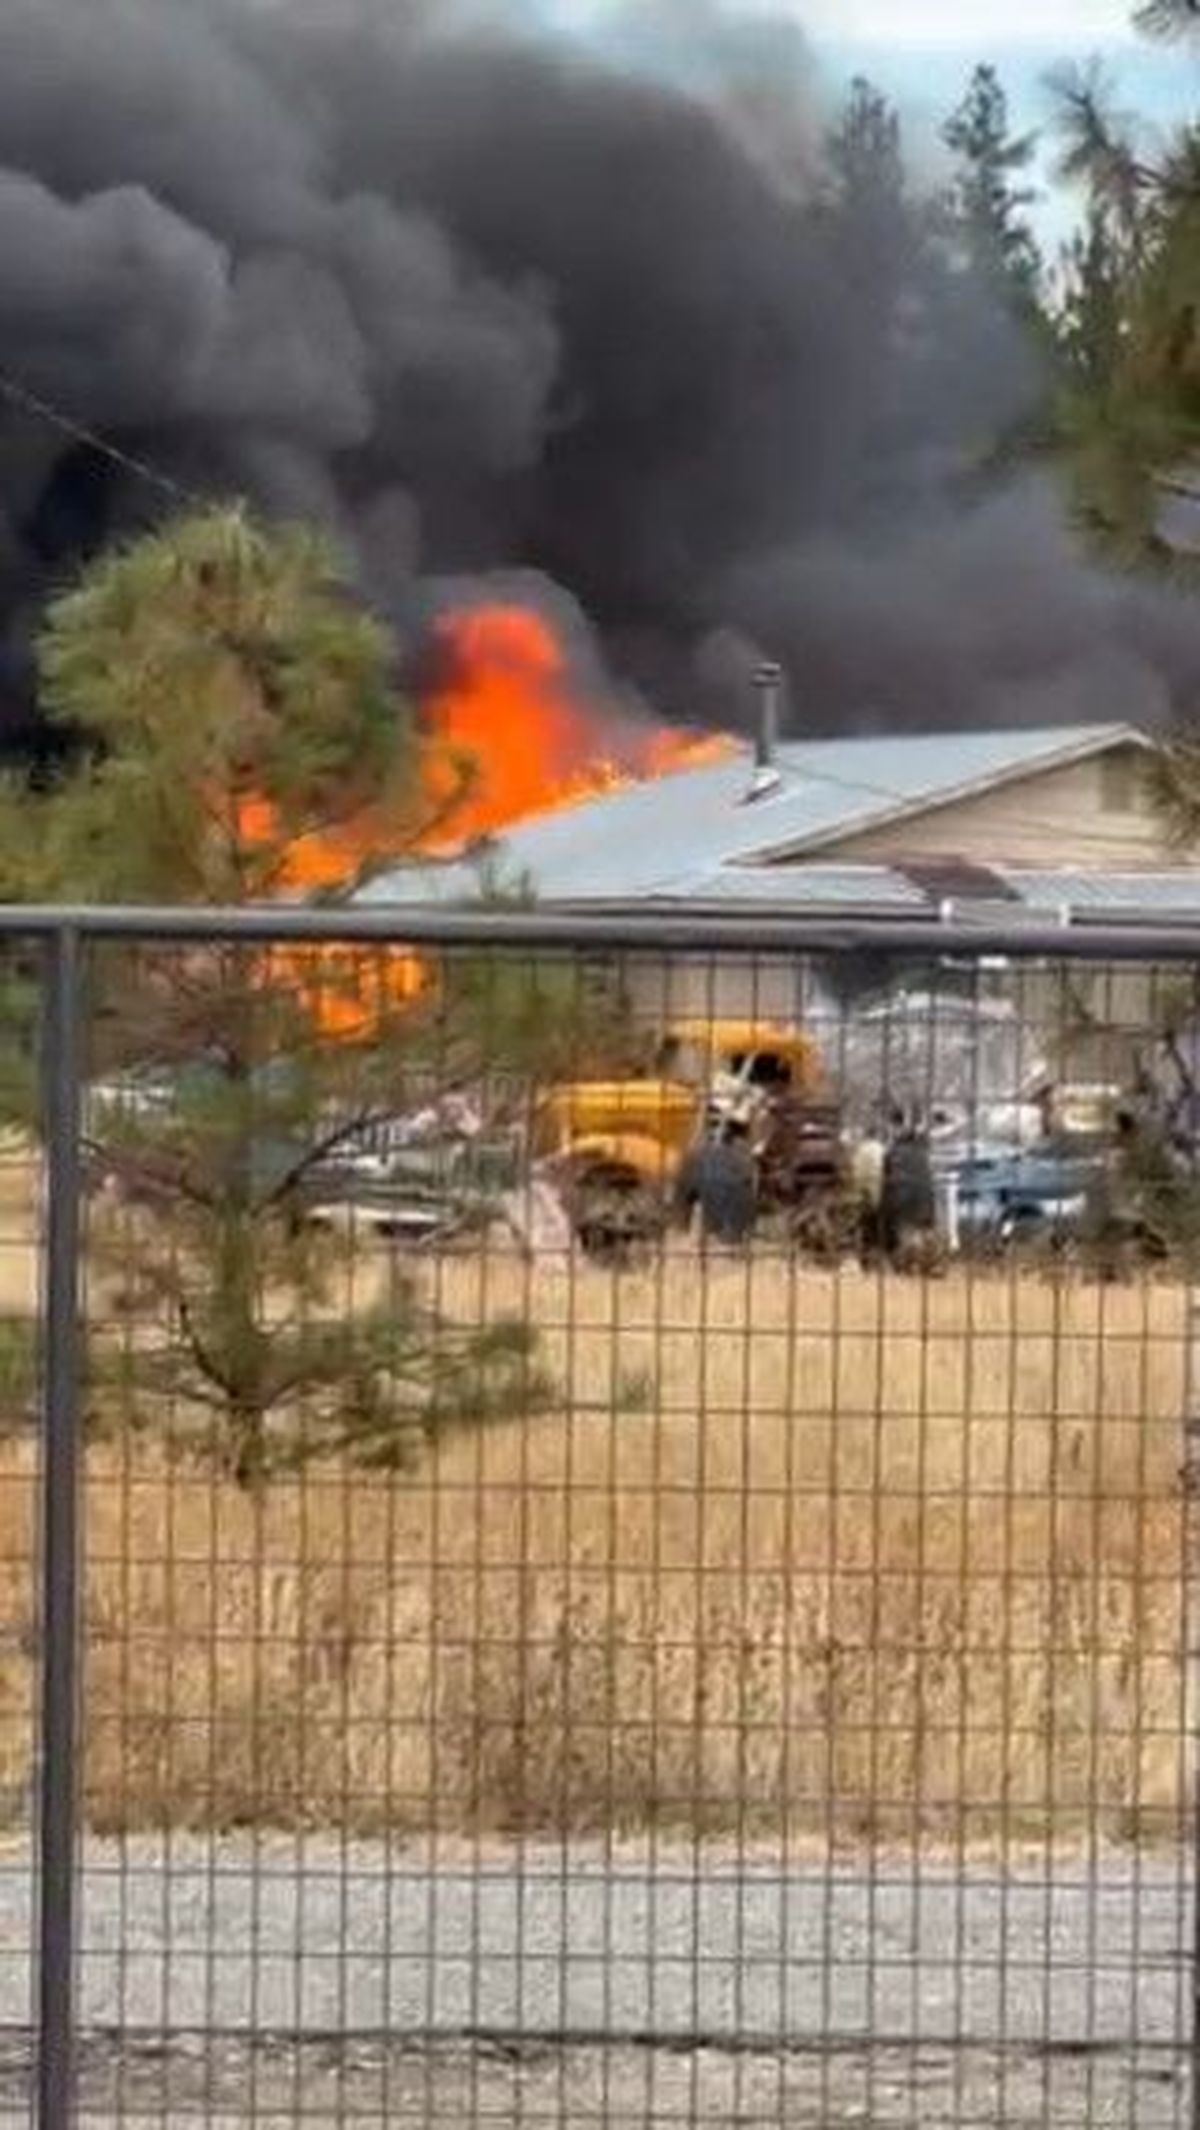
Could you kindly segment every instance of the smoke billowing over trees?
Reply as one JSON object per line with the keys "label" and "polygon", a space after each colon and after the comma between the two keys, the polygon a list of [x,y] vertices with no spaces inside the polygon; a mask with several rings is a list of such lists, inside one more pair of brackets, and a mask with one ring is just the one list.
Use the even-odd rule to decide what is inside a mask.
{"label": "smoke billowing over trees", "polygon": [[[439,605],[514,581],[577,621],[586,654],[670,715],[737,716],[751,646],[785,660],[796,721],[817,730],[1159,715],[1200,679],[1200,629],[1172,596],[1103,577],[1082,557],[1047,476],[983,474],[993,447],[1038,404],[1040,352],[1015,308],[908,175],[897,118],[864,84],[840,114],[819,109],[800,32],[689,0],[630,10],[603,48],[521,30],[502,8],[307,6],[295,0],[9,0],[0,19],[0,306],[5,374],[189,491],[242,493],[271,510],[315,517],[343,541],[367,587],[415,650]],[[161,512],[167,496],[13,400],[0,403],[0,694],[9,744],[32,738],[26,644],[46,597],[84,554]]]}

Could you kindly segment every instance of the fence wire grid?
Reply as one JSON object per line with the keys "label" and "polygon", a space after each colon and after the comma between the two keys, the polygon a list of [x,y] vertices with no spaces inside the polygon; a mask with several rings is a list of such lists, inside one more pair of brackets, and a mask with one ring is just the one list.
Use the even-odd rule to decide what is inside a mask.
{"label": "fence wire grid", "polygon": [[97,914],[0,920],[0,2125],[723,2125],[1195,2125],[1196,1358],[1200,1351],[1200,940],[776,925],[752,942],[740,926],[492,918]]}

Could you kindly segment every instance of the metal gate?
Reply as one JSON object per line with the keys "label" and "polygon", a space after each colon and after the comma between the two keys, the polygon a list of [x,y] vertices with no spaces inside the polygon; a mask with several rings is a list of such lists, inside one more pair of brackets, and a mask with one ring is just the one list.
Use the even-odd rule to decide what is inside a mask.
{"label": "metal gate", "polygon": [[1193,933],[959,928],[380,910],[368,912],[15,912],[0,920],[7,1050],[0,1072],[0,2123],[873,2125],[1195,2123],[1192,1372],[1200,1227],[1200,938]]}

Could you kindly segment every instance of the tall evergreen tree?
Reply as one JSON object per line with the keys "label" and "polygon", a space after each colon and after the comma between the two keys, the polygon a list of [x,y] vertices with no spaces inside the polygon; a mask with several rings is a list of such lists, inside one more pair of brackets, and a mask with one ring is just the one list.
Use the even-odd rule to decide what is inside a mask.
{"label": "tall evergreen tree", "polygon": [[886,96],[861,77],[853,83],[844,110],[825,144],[826,185],[818,217],[820,237],[829,250],[829,275],[845,313],[841,340],[848,349],[839,409],[856,447],[841,458],[862,469],[857,489],[846,498],[860,525],[912,506],[913,482],[928,479],[930,471],[969,483],[989,477],[999,456],[1015,451],[1040,397],[1039,353],[1015,307],[982,298],[978,278],[963,271],[962,247],[949,241],[944,198],[910,182],[900,118]]}
{"label": "tall evergreen tree", "polygon": [[1200,31],[1200,0],[1144,0],[1144,4],[1138,8],[1135,19],[1139,27],[1148,34],[1171,37]]}
{"label": "tall evergreen tree", "polygon": [[850,494],[843,483],[830,508],[871,508],[887,488],[890,468],[904,461],[915,427],[909,397],[916,392],[926,407],[937,398],[927,390],[928,350],[938,339],[930,329],[930,313],[935,301],[931,223],[926,206],[910,189],[899,115],[885,95],[862,77],[853,81],[843,111],[824,143],[825,186],[816,215],[817,237],[828,253],[830,285],[837,288],[847,327],[839,338],[849,351],[838,410],[855,444],[841,459],[861,469],[862,489]]}
{"label": "tall evergreen tree", "polygon": [[1026,211],[1037,198],[1036,190],[1024,181],[1032,165],[1036,149],[1035,134],[1015,135],[1011,129],[1007,96],[996,70],[988,64],[977,66],[963,100],[943,129],[943,137],[959,165],[951,196],[952,228],[972,271],[986,284],[998,290],[1021,314],[1034,314],[1039,307],[1043,260]]}
{"label": "tall evergreen tree", "polygon": [[1119,358],[1124,323],[1129,261],[1118,223],[1101,201],[1090,201],[1083,225],[1065,247],[1060,267],[1057,323],[1057,341],[1065,376],[1072,391],[1094,397],[1103,392]]}
{"label": "tall evergreen tree", "polygon": [[827,221],[836,234],[845,286],[883,318],[889,312],[911,267],[917,235],[909,192],[899,114],[886,96],[861,76],[852,82],[845,107],[825,141]]}
{"label": "tall evergreen tree", "polygon": [[1117,558],[1142,566],[1165,566],[1194,577],[1198,542],[1189,537],[1179,546],[1180,503],[1196,483],[1200,444],[1200,128],[1184,126],[1162,150],[1149,145],[1135,119],[1115,113],[1105,78],[1095,70],[1060,75],[1057,81],[1064,146],[1061,173],[1087,191],[1088,233],[1068,263],[1063,324],[1066,373],[1061,422],[1084,518]]}

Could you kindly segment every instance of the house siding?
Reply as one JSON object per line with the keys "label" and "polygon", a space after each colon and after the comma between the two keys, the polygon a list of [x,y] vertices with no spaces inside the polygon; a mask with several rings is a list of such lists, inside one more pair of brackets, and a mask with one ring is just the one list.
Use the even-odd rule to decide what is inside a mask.
{"label": "house siding", "polygon": [[[882,863],[947,856],[988,864],[1115,871],[1162,867],[1166,854],[1161,824],[1149,802],[1139,750],[1127,747],[1090,760],[1034,774],[996,790],[915,814],[911,819],[843,839],[822,848],[822,859]],[[1128,803],[1114,805],[1117,796]]]}
{"label": "house siding", "polygon": [[620,959],[619,968],[630,1011],[639,1028],[660,1029],[667,1021],[685,1019],[758,1019],[790,1025],[798,1019],[801,1004],[803,960],[798,956],[699,954],[644,955],[636,952]]}

